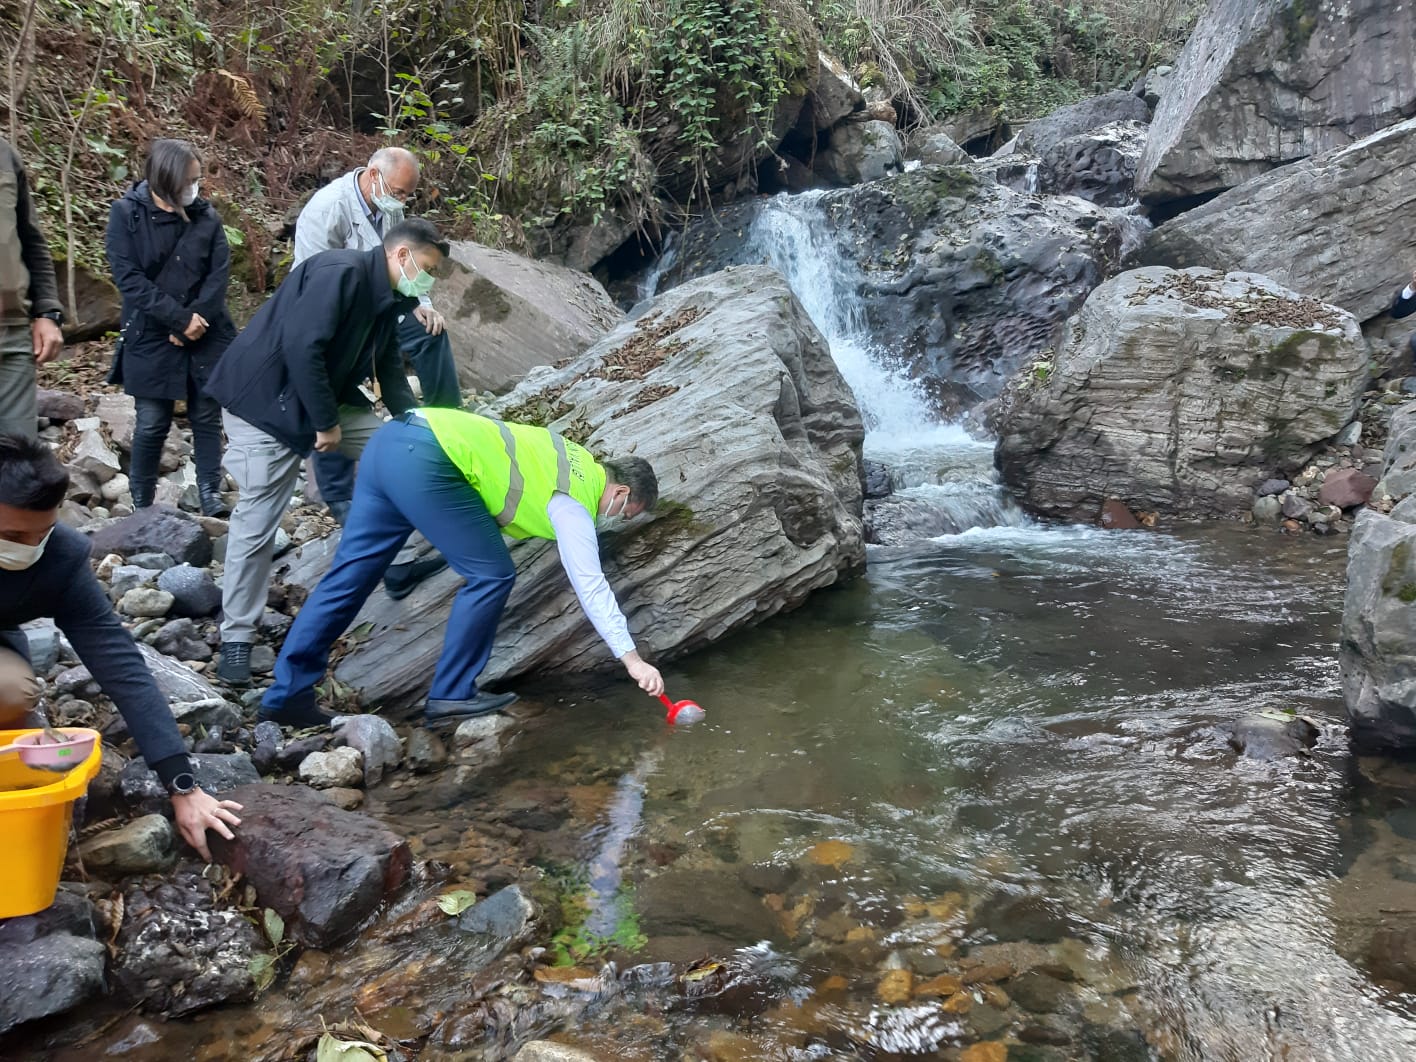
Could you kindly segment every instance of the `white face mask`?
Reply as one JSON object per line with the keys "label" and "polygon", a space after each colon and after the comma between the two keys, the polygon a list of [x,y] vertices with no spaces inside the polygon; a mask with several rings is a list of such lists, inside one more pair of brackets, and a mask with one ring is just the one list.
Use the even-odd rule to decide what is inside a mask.
{"label": "white face mask", "polygon": [[618,512],[611,512],[616,502],[611,502],[605,513],[597,515],[595,523],[597,530],[606,531],[615,530],[622,526],[629,519],[624,515],[628,504],[628,494],[620,497],[620,504]]}
{"label": "white face mask", "polygon": [[0,539],[0,569],[11,571],[21,571],[32,567],[40,558],[53,532],[52,528],[37,545],[31,546]]}
{"label": "white face mask", "polygon": [[189,183],[184,190],[181,197],[182,206],[191,206],[199,196],[200,180]]}
{"label": "white face mask", "polygon": [[375,171],[374,182],[371,187],[373,193],[372,198],[372,204],[377,211],[390,217],[390,220],[402,220],[405,209],[404,202],[389,193],[386,180],[381,172]]}

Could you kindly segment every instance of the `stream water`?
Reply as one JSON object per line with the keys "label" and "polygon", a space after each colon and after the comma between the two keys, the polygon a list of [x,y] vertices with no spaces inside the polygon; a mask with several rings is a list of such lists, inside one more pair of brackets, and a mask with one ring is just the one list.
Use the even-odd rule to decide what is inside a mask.
{"label": "stream water", "polygon": [[[1390,867],[1416,854],[1401,806],[1414,791],[1373,786],[1346,749],[1336,658],[1346,542],[1211,525],[1156,533],[1044,527],[1029,522],[997,488],[988,445],[933,420],[920,397],[863,332],[850,276],[803,196],[770,203],[746,238],[784,272],[825,334],[868,419],[867,455],[888,465],[897,488],[945,511],[962,532],[871,552],[866,577],[668,669],[669,693],[703,703],[707,720],[677,730],[625,684],[575,693],[550,689],[503,761],[483,769],[456,768],[370,797],[368,808],[414,838],[418,857],[448,863],[451,879],[494,881],[485,853],[492,838],[585,893],[586,935],[615,938],[618,969],[640,963],[630,985],[601,978],[592,991],[459,1038],[457,1018],[487,991],[473,945],[415,889],[377,930],[347,950],[301,964],[256,1003],[170,1026],[149,1042],[133,1019],[55,1058],[287,1058],[300,1037],[356,1011],[422,1059],[508,1057],[520,1041],[549,1033],[614,1059],[950,1058],[975,1040],[1009,1041],[1008,1059],[1318,1060],[1380,1062],[1416,1058],[1416,998],[1376,980],[1363,965],[1366,938],[1382,904],[1416,905]],[[1303,713],[1320,726],[1310,755],[1267,760],[1237,755],[1225,728],[1264,713]],[[754,991],[693,1006],[676,971],[704,956],[735,962]],[[941,1006],[920,983],[972,970],[978,981]]]}

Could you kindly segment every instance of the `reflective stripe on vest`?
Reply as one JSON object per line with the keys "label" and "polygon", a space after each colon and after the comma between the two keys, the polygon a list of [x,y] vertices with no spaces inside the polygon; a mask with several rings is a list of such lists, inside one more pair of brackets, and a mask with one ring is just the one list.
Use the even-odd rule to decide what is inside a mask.
{"label": "reflective stripe on vest", "polygon": [[[516,452],[517,446],[515,436],[504,421],[495,420],[510,464],[508,489],[503,506],[494,516],[499,526],[505,527],[513,522],[525,491],[524,477],[517,462]],[[556,432],[549,432],[557,457],[557,491],[570,495],[571,468],[564,438]]]}

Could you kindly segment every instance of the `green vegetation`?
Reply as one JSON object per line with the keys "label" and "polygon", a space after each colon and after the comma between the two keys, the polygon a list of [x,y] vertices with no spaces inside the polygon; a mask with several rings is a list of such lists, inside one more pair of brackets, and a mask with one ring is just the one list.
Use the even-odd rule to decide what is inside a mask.
{"label": "green vegetation", "polygon": [[587,925],[595,892],[579,873],[564,872],[550,875],[556,885],[562,925],[550,943],[551,966],[571,966],[606,957],[613,952],[637,952],[645,946],[647,938],[641,930],[631,892],[622,888],[613,899],[616,915],[614,927],[608,935],[600,936]]}
{"label": "green vegetation", "polygon": [[821,30],[824,47],[863,75],[862,82],[882,85],[925,121],[980,108],[1014,121],[1035,117],[1059,105],[1133,81],[1152,66],[1176,55],[1202,6],[1195,0],[1098,0],[1084,4],[1074,0],[809,0],[809,7]]}
{"label": "green vegetation", "polygon": [[44,222],[56,249],[83,266],[102,271],[102,233],[108,206],[138,169],[145,142],[161,135],[191,138],[207,155],[206,191],[220,202],[245,286],[256,293],[269,287],[281,264],[272,257],[272,239],[312,189],[390,140],[406,145],[423,158],[425,177],[414,211],[437,219],[455,234],[499,245],[538,246],[549,232],[614,217],[623,225],[647,225],[665,208],[701,210],[716,191],[745,176],[778,145],[814,83],[819,46],[841,58],[864,85],[886,88],[907,124],[980,108],[1011,120],[1131,79],[1157,60],[1173,55],[1193,19],[1195,0],[1104,0],[1084,6],[1074,0],[569,0],[532,4],[490,0],[431,6],[414,0],[174,0],[10,0],[0,42],[13,60],[3,81],[9,105],[8,133],[31,169]]}

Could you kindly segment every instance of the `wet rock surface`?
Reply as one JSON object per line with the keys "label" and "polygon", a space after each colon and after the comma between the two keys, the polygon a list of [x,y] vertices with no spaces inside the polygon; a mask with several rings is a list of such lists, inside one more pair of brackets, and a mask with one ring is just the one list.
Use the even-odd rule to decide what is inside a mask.
{"label": "wet rock surface", "polygon": [[152,886],[131,888],[124,894],[122,924],[117,936],[117,953],[112,970],[115,987],[150,1013],[176,1018],[218,1004],[248,1000],[255,994],[250,962],[263,949],[260,937],[252,923],[235,910],[216,908],[211,886],[197,873],[182,870],[169,881]]}
{"label": "wet rock surface", "polygon": [[346,940],[407,880],[412,858],[406,841],[373,819],[339,809],[306,787],[248,785],[235,789],[229,796],[243,805],[242,826],[234,842],[211,836],[210,841],[215,857],[251,882],[261,902],[287,918],[295,935],[310,947],[323,947]]}

